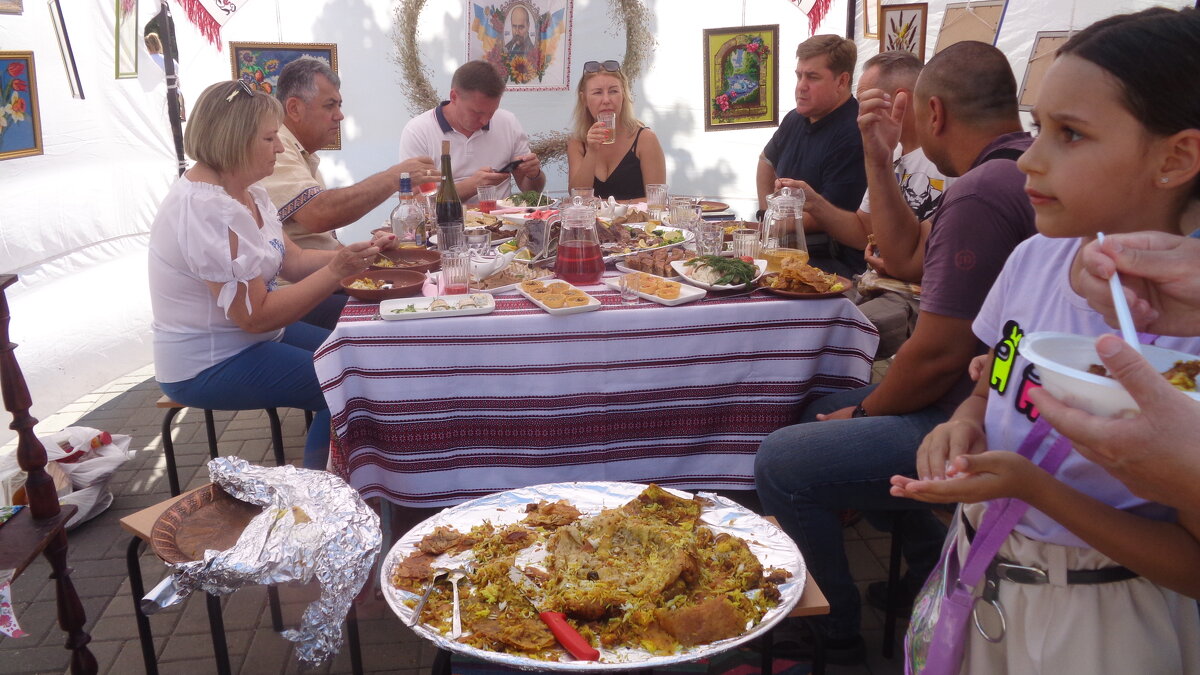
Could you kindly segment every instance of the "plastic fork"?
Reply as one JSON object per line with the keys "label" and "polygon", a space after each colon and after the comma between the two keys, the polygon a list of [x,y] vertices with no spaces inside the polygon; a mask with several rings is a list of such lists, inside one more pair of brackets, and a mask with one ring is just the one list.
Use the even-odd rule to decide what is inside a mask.
{"label": "plastic fork", "polygon": [[452,586],[453,599],[452,612],[452,630],[451,637],[454,639],[460,638],[462,632],[460,610],[460,603],[458,582],[466,576],[468,571],[465,567],[459,567],[448,571],[448,579]]}
{"label": "plastic fork", "polygon": [[[1142,352],[1139,338],[1131,314],[1118,273],[1114,270],[1113,274],[1109,279],[1109,286],[1123,339],[1138,353]],[[1105,239],[1104,232],[1097,232],[1097,239],[1102,244]]]}

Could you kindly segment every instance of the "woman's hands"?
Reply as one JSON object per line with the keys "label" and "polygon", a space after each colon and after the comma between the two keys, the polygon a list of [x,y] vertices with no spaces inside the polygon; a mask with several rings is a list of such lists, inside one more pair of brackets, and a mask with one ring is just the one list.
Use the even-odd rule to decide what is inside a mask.
{"label": "woman's hands", "polygon": [[586,142],[589,152],[594,152],[599,150],[604,141],[608,139],[608,131],[606,126],[597,120],[589,129],[586,138]]}
{"label": "woman's hands", "polygon": [[366,271],[379,253],[381,249],[372,242],[357,242],[345,246],[337,250],[326,266],[338,279]]}

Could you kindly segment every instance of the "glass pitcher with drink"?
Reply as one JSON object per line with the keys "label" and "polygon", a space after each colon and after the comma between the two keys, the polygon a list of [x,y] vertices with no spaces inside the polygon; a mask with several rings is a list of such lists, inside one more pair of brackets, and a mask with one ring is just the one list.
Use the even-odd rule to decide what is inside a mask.
{"label": "glass pitcher with drink", "polygon": [[[768,263],[767,272],[779,272],[783,259],[790,257],[799,258],[803,263],[809,260],[803,228],[803,212],[804,196],[803,191],[786,187],[767,197],[768,207],[764,215],[760,231],[761,253]],[[789,248],[784,245],[789,243],[794,245]]]}
{"label": "glass pitcher with drink", "polygon": [[575,197],[571,206],[563,209],[560,235],[555,266],[555,275],[571,284],[580,285],[597,284],[604,273],[604,264],[595,227],[596,214],[594,208],[586,204],[582,197]]}

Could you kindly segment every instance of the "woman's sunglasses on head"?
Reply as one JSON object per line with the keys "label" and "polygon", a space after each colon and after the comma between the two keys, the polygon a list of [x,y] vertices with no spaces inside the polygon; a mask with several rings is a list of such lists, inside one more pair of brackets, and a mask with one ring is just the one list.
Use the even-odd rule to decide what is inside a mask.
{"label": "woman's sunglasses on head", "polygon": [[608,72],[619,72],[621,67],[620,62],[615,60],[607,60],[602,62],[594,61],[586,61],[583,66],[584,73],[594,73],[598,72],[602,69]]}
{"label": "woman's sunglasses on head", "polygon": [[246,80],[242,79],[235,80],[239,86],[238,88],[233,90],[231,94],[227,96],[226,101],[231,102],[240,93],[245,93],[248,97],[253,97],[255,93],[253,89]]}

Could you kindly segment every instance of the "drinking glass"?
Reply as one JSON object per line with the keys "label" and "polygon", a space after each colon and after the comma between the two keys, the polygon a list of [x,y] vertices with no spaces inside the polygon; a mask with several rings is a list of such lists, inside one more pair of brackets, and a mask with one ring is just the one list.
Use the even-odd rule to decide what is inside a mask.
{"label": "drinking glass", "polygon": [[690,229],[693,213],[692,201],[690,197],[680,196],[671,196],[668,201],[670,221],[672,226],[683,229]]}
{"label": "drinking glass", "polygon": [[439,295],[454,295],[465,294],[469,292],[470,275],[470,251],[462,246],[458,246],[441,251],[441,270],[438,281]]}
{"label": "drinking glass", "polygon": [[745,257],[758,258],[760,251],[760,243],[758,231],[748,228],[741,228],[732,231],[732,252],[735,257]]}
{"label": "drinking glass", "polygon": [[439,252],[466,246],[466,242],[463,221],[451,221],[438,224],[438,237],[437,244]]}
{"label": "drinking glass", "polygon": [[488,213],[497,208],[497,201],[509,197],[509,180],[497,185],[486,185],[478,187],[478,207],[481,212]]}
{"label": "drinking glass", "polygon": [[639,275],[627,273],[623,274],[619,277],[619,287],[622,304],[636,304],[639,299],[638,293],[639,285]]}
{"label": "drinking glass", "polygon": [[667,202],[667,184],[647,184],[645,187],[649,220],[654,221],[661,222]]}
{"label": "drinking glass", "polygon": [[482,255],[488,253],[490,248],[491,234],[487,229],[481,228],[473,228],[464,232],[465,242],[466,246],[473,254]]}
{"label": "drinking glass", "polygon": [[723,246],[723,227],[720,221],[705,221],[699,218],[693,228],[698,255],[719,255]]}
{"label": "drinking glass", "polygon": [[595,197],[594,192],[594,188],[588,187],[574,187],[570,189],[570,196],[573,200],[574,197],[579,197],[583,199],[585,204],[589,203]]}
{"label": "drinking glass", "polygon": [[613,144],[615,141],[615,125],[616,123],[615,112],[610,111],[600,112],[597,117],[597,121],[603,125],[605,129],[605,139],[601,144]]}

